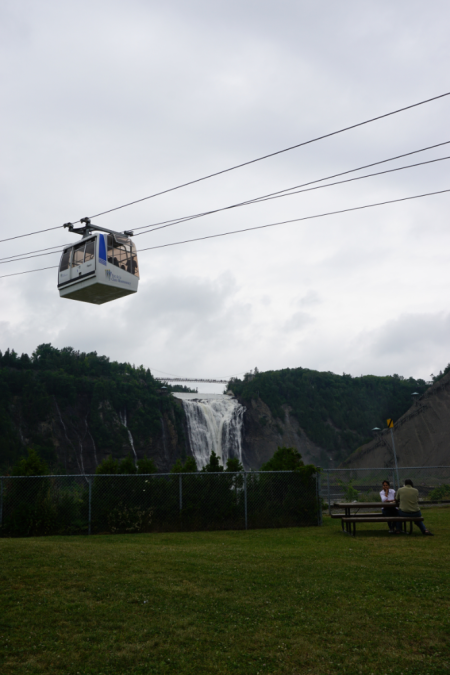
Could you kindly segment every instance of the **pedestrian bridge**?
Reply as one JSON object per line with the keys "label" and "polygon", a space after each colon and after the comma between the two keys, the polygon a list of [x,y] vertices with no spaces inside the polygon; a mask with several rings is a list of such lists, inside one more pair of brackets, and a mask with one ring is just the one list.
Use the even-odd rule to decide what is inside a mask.
{"label": "pedestrian bridge", "polygon": [[190,377],[192,378],[179,377],[181,378],[173,377],[155,377],[154,379],[158,381],[165,382],[178,382],[201,383],[218,383],[227,384],[229,380],[219,379],[209,379]]}

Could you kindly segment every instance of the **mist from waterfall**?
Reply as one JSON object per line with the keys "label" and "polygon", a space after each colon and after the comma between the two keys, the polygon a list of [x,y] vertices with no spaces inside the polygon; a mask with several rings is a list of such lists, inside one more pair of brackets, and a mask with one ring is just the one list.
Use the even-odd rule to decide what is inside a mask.
{"label": "mist from waterfall", "polygon": [[186,415],[189,438],[191,450],[197,465],[198,469],[202,469],[209,461],[212,451],[218,456],[221,463],[225,468],[228,458],[237,458],[242,462],[242,446],[243,416],[246,409],[233,397],[226,395],[211,395],[174,393],[175,396],[181,399]]}

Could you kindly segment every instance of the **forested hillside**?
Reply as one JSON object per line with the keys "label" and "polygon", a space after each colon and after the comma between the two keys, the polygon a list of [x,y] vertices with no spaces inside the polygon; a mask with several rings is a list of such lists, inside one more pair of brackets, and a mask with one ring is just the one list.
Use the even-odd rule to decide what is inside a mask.
{"label": "forested hillside", "polygon": [[[34,449],[53,471],[64,473],[94,473],[97,465],[111,455],[114,460],[152,458],[159,471],[169,471],[178,459],[184,462],[190,453],[185,414],[181,402],[168,394],[173,387],[164,388],[147,369],[113,361],[94,352],[84,353],[70,348],[58,349],[43,343],[30,355],[19,356],[13,351],[0,352],[0,473],[8,473],[29,448]],[[327,465],[330,456],[340,463],[371,438],[370,431],[375,426],[384,428],[388,417],[397,420],[409,409],[413,392],[423,393],[429,385],[422,380],[406,379],[397,375],[382,377],[372,376],[356,377],[296,368],[273,371],[248,373],[242,380],[232,379],[228,386],[247,408],[244,418],[243,441],[243,460],[246,467],[256,469],[269,460],[280,445],[296,447],[308,462]],[[190,391],[184,387],[176,386],[177,390]]]}
{"label": "forested hillside", "polygon": [[53,470],[72,473],[94,472],[97,464],[109,455],[122,458],[128,454],[153,458],[159,468],[168,470],[177,457],[184,457],[186,453],[186,442],[183,410],[178,401],[161,390],[161,384],[154,379],[148,369],[134,367],[127,363],[112,362],[106,357],[91,353],[78,352],[69,347],[60,350],[44,343],[29,357],[26,353],[19,357],[14,351],[0,352],[0,471],[7,471],[29,447],[34,448]]}
{"label": "forested hillside", "polygon": [[[371,439],[370,430],[376,426],[385,428],[387,418],[398,419],[411,405],[413,392],[423,393],[428,386],[423,380],[407,379],[397,375],[383,377],[371,376],[353,377],[347,374],[341,376],[328,372],[320,372],[302,368],[263,372],[255,371],[246,374],[242,380],[235,378],[230,381],[228,387],[250,409],[251,402],[260,399],[268,406],[276,426],[279,420],[281,434],[288,409],[296,418],[301,428],[309,439],[332,454],[334,459],[341,461],[358,447]],[[262,415],[259,420],[260,426],[271,422]]]}

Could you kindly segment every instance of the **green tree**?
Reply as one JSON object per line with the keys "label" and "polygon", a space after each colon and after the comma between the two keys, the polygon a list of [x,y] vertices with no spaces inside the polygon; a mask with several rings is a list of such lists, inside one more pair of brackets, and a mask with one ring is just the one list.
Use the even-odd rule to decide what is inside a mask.
{"label": "green tree", "polygon": [[27,457],[21,459],[12,469],[12,475],[17,476],[39,476],[48,475],[49,471],[47,464],[40,458],[35,449],[29,448]]}
{"label": "green tree", "polygon": [[155,462],[150,458],[144,457],[137,460],[138,474],[152,474],[157,473],[157,468]]}
{"label": "green tree", "polygon": [[301,454],[294,447],[279,447],[271,459],[261,466],[261,471],[293,471],[305,466],[301,458]]}
{"label": "green tree", "polygon": [[229,472],[239,472],[243,471],[243,466],[239,460],[238,458],[228,458],[226,467],[226,471]]}
{"label": "green tree", "polygon": [[96,474],[119,474],[118,468],[119,469],[118,461],[110,456],[99,463],[96,469]]}
{"label": "green tree", "polygon": [[184,465],[179,457],[174,464],[171,469],[171,473],[192,473],[197,472],[197,466],[195,460],[192,456],[188,456],[186,460]]}
{"label": "green tree", "polygon": [[210,457],[209,461],[202,470],[204,472],[222,472],[224,469],[220,462],[219,458],[214,451],[212,451]]}
{"label": "green tree", "polygon": [[133,459],[130,455],[128,455],[120,461],[118,468],[118,474],[136,474],[137,470],[135,463]]}
{"label": "green tree", "polygon": [[186,473],[193,473],[197,472],[197,465],[195,460],[193,456],[188,456],[186,460],[183,467],[183,471]]}

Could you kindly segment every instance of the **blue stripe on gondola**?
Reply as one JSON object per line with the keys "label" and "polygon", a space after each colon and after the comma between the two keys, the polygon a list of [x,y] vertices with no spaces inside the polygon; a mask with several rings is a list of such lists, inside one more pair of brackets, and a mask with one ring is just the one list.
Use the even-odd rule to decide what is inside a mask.
{"label": "blue stripe on gondola", "polygon": [[106,265],[106,249],[105,236],[103,235],[99,235],[98,240],[99,238],[99,263]]}

